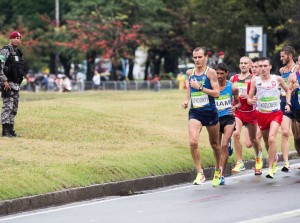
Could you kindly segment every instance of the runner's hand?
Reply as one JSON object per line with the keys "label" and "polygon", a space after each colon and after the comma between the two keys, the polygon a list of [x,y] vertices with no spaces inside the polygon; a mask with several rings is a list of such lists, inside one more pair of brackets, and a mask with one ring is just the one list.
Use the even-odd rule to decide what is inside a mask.
{"label": "runner's hand", "polygon": [[184,109],[188,108],[188,101],[184,101],[186,102],[183,102],[182,107]]}
{"label": "runner's hand", "polygon": [[285,107],[285,112],[290,112],[290,106],[287,104]]}

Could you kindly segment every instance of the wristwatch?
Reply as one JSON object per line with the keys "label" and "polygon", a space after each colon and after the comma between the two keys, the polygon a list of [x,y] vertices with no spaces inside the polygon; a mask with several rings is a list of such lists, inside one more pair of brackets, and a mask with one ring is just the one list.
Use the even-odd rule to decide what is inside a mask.
{"label": "wristwatch", "polygon": [[202,91],[203,90],[203,86],[202,83],[199,87],[199,91]]}

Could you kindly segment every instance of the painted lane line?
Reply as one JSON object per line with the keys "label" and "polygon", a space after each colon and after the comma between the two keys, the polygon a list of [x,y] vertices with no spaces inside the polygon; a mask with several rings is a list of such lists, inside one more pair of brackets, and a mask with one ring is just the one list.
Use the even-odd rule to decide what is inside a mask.
{"label": "painted lane line", "polygon": [[263,217],[261,218],[257,218],[249,220],[241,221],[237,223],[264,223],[273,222],[290,218],[295,217],[296,217],[300,216],[300,209],[296,209],[296,210],[284,212],[268,216]]}

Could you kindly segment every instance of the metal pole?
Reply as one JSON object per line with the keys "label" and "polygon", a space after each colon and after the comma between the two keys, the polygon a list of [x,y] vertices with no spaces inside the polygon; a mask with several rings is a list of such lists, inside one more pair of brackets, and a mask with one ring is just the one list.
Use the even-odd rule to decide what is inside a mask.
{"label": "metal pole", "polygon": [[58,23],[60,23],[59,20],[59,0],[55,0],[55,10],[56,24],[57,29],[58,28],[60,24]]}
{"label": "metal pole", "polygon": [[266,57],[267,55],[267,34],[263,34],[263,57]]}
{"label": "metal pole", "polygon": [[[59,24],[60,26],[59,17],[59,0],[55,0],[55,11],[56,25],[55,29],[58,34],[59,31]],[[55,52],[55,72],[57,76],[58,74],[58,68],[59,56],[57,52]]]}

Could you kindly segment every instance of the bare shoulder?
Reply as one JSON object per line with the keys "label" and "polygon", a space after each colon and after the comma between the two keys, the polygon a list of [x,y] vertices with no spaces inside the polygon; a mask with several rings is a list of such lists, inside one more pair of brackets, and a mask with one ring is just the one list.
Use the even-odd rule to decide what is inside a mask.
{"label": "bare shoulder", "polygon": [[209,68],[207,72],[207,76],[210,78],[215,78],[217,74],[216,75],[216,71],[212,68]]}
{"label": "bare shoulder", "polygon": [[282,67],[279,69],[279,73],[282,74],[284,69],[284,67]]}
{"label": "bare shoulder", "polygon": [[186,72],[186,73],[189,77],[192,73],[192,70],[194,69],[188,69]]}
{"label": "bare shoulder", "polygon": [[[276,75],[277,81],[281,81],[282,80],[283,82],[283,78],[280,76]],[[292,74],[291,73],[291,75],[292,75]]]}
{"label": "bare shoulder", "polygon": [[238,87],[236,85],[232,84],[232,90],[233,94],[238,94]]}

